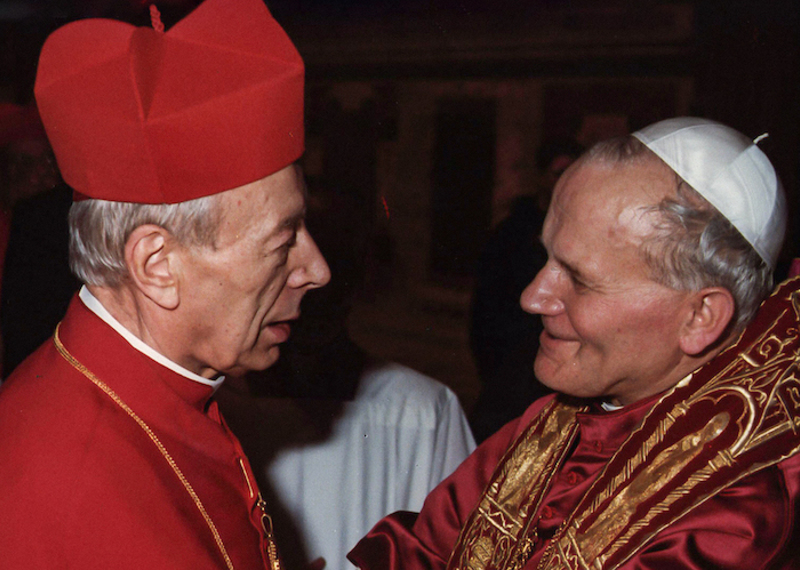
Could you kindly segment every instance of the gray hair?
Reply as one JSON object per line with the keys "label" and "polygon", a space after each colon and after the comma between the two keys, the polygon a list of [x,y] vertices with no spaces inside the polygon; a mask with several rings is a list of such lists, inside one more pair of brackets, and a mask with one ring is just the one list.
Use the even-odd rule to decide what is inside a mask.
{"label": "gray hair", "polygon": [[[652,207],[652,211],[660,215],[652,236],[642,247],[642,254],[651,271],[652,278],[663,285],[678,290],[699,290],[705,287],[720,286],[728,290],[734,298],[735,312],[730,328],[734,332],[740,332],[753,318],[760,304],[772,290],[773,282],[772,270],[741,234],[724,216],[679,176],[675,173],[676,193]],[[635,137],[622,137],[599,143],[586,153],[584,160],[605,162],[611,164],[637,164],[660,159]]]}
{"label": "gray hair", "polygon": [[125,245],[130,235],[137,227],[147,224],[154,224],[167,230],[179,243],[189,246],[213,246],[221,220],[221,211],[219,194],[174,204],[140,204],[92,199],[78,201],[73,204],[69,213],[70,241],[70,266],[74,274],[83,282],[90,285],[115,287],[121,284],[128,275],[125,259]]}

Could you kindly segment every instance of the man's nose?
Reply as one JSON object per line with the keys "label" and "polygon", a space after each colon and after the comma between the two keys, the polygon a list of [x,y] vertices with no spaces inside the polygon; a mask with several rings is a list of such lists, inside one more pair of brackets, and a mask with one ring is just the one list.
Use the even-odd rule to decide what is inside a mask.
{"label": "man's nose", "polygon": [[296,288],[318,288],[324,286],[330,281],[331,275],[330,270],[328,265],[307,229],[298,234],[297,253],[299,258],[294,269],[290,275],[288,282],[289,286]]}
{"label": "man's nose", "polygon": [[521,295],[520,304],[523,310],[531,314],[553,315],[563,311],[564,306],[559,294],[559,282],[563,277],[559,268],[548,262],[539,272],[534,279],[524,290]]}

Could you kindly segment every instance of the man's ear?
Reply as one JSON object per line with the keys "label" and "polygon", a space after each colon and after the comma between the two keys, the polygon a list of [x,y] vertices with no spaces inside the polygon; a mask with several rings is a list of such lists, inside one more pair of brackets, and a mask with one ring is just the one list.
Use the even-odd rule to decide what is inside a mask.
{"label": "man's ear", "polygon": [[689,298],[689,314],[680,334],[680,347],[688,355],[697,356],[714,345],[723,337],[735,313],[735,302],[731,293],[723,287],[708,287],[697,292]]}
{"label": "man's ear", "polygon": [[163,308],[171,310],[176,308],[179,303],[179,280],[176,272],[177,261],[174,257],[174,240],[169,232],[160,226],[149,224],[138,227],[132,232],[126,242],[125,249],[125,259],[129,274],[134,286],[149,299]]}

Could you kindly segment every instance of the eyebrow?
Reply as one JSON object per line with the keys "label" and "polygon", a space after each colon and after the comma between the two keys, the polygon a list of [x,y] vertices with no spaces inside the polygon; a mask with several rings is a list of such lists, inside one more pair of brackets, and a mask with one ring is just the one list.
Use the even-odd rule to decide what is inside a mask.
{"label": "eyebrow", "polygon": [[281,221],[267,237],[268,242],[287,230],[297,231],[307,215],[305,205],[302,209],[287,217]]}
{"label": "eyebrow", "polygon": [[591,282],[591,278],[574,265],[563,259],[551,254],[544,243],[543,237],[540,233],[539,241],[548,253],[548,258],[553,259],[568,273],[573,281],[577,281],[581,283],[587,284]]}
{"label": "eyebrow", "polygon": [[569,273],[572,280],[578,282],[582,284],[587,284],[591,283],[591,278],[573,265],[563,260],[557,260],[560,265]]}

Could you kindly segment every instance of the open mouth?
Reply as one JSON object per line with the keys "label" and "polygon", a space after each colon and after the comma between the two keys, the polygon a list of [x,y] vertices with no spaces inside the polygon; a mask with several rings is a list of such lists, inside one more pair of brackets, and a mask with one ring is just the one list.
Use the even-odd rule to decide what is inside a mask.
{"label": "open mouth", "polygon": [[292,320],[286,320],[284,321],[280,321],[268,323],[265,328],[271,331],[271,332],[275,337],[276,342],[281,343],[287,341],[291,333],[291,326]]}

